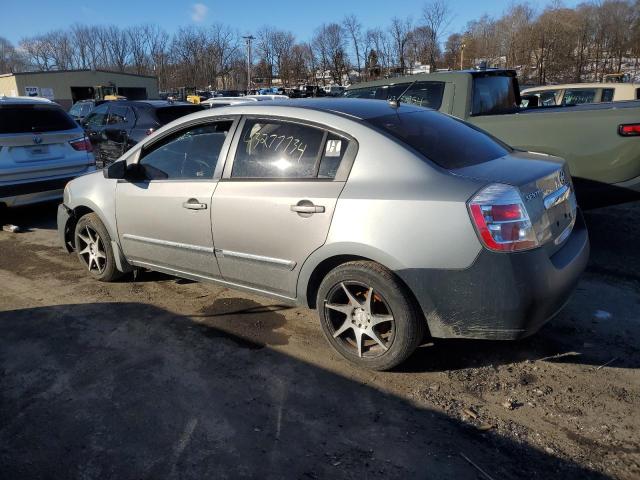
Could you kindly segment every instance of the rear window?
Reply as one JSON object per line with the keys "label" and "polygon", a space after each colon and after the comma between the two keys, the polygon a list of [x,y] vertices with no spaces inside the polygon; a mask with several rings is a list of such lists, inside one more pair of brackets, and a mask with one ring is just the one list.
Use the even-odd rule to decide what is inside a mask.
{"label": "rear window", "polygon": [[508,154],[510,149],[482,131],[463,122],[433,111],[420,111],[389,115],[367,119],[368,122],[413,148],[430,160],[442,167],[448,169],[462,168],[486,162]]}
{"label": "rear window", "polygon": [[589,103],[594,103],[596,94],[596,89],[570,89],[566,90],[562,101],[563,105],[575,105]]}
{"label": "rear window", "polygon": [[473,80],[473,101],[472,114],[476,115],[499,114],[512,112],[518,108],[518,103],[515,88],[515,80],[510,76],[503,76],[490,75],[486,76],[475,76]]}
{"label": "rear window", "polygon": [[156,115],[159,122],[163,125],[167,124],[183,116],[196,112],[203,110],[202,106],[197,105],[184,105],[164,107],[158,108],[156,111]]}
{"label": "rear window", "polygon": [[0,134],[37,133],[69,130],[78,128],[74,120],[65,112],[61,108],[48,105],[6,105],[0,107]]}

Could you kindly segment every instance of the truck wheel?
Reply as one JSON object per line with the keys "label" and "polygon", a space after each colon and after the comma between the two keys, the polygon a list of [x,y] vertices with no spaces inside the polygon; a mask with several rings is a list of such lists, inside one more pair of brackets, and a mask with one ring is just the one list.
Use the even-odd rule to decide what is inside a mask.
{"label": "truck wheel", "polygon": [[359,366],[374,370],[388,370],[398,365],[408,358],[419,345],[425,335],[425,322],[405,289],[392,272],[377,263],[369,261],[355,261],[343,264],[330,271],[323,280],[319,288],[317,298],[317,307],[323,331],[330,344],[349,361]]}
{"label": "truck wheel", "polygon": [[111,240],[106,228],[95,213],[91,213],[83,216],[77,222],[74,234],[75,247],[79,260],[87,269],[92,277],[100,281],[109,282],[114,281],[123,274],[116,269],[114,255],[111,246]]}

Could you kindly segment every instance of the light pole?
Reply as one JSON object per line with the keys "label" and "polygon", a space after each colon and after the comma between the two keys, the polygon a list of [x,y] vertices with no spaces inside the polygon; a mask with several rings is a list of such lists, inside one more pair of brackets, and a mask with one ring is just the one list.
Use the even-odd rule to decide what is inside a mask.
{"label": "light pole", "polygon": [[241,37],[246,40],[247,50],[247,94],[249,94],[251,82],[251,44],[255,37],[251,35]]}
{"label": "light pole", "polygon": [[463,43],[461,45],[461,49],[460,66],[460,70],[463,70],[464,56],[464,50],[467,44]]}

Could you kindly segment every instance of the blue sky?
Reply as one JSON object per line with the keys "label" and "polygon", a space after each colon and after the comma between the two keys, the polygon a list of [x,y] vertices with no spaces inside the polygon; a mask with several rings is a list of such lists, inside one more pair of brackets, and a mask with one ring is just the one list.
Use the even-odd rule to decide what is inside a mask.
{"label": "blue sky", "polygon": [[[21,38],[54,29],[67,27],[75,22],[86,24],[113,24],[125,26],[154,22],[170,32],[184,25],[205,25],[209,23],[221,22],[238,29],[241,33],[254,32],[263,25],[267,24],[292,31],[299,40],[307,40],[320,23],[338,20],[350,13],[357,14],[365,27],[386,26],[392,16],[419,18],[425,0],[351,0],[317,0],[313,1],[295,0],[242,0],[238,1],[218,0],[179,1],[175,0],[111,0],[104,2],[69,0],[46,1],[2,0],[0,7],[0,34],[16,44]],[[461,30],[468,21],[479,17],[485,13],[498,17],[514,0],[459,0],[448,2],[454,16],[449,28],[451,32]],[[541,10],[549,1],[537,0],[528,3]],[[565,5],[574,6],[578,1],[566,0]]]}

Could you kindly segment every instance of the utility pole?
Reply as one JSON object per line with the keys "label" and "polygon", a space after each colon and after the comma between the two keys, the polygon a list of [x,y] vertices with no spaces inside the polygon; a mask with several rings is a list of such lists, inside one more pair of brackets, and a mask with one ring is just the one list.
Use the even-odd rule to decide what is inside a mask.
{"label": "utility pole", "polygon": [[256,38],[251,35],[241,37],[246,40],[247,52],[247,94],[249,94],[251,83],[251,47],[252,41]]}

